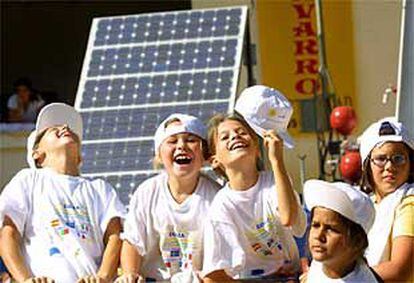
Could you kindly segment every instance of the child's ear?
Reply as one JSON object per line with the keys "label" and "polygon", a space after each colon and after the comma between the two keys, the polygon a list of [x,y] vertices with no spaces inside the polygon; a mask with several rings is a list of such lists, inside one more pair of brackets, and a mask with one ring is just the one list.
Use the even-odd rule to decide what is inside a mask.
{"label": "child's ear", "polygon": [[220,167],[220,162],[217,160],[216,155],[212,155],[212,157],[211,155],[208,161],[213,169],[216,169]]}
{"label": "child's ear", "polygon": [[40,151],[41,150],[34,150],[32,154],[32,156],[35,161],[36,167],[37,165],[38,164],[42,164],[45,159],[46,155],[45,153]]}
{"label": "child's ear", "polygon": [[163,167],[161,158],[159,152],[160,151],[157,151],[154,156],[153,161],[153,168],[157,170],[162,168]]}

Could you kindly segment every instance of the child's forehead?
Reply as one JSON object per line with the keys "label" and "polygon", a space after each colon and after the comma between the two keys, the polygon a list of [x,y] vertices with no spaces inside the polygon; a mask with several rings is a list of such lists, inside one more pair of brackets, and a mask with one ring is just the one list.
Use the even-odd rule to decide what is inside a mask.
{"label": "child's forehead", "polygon": [[189,137],[192,137],[200,139],[202,139],[198,137],[198,136],[192,133],[186,132],[178,132],[180,133],[176,133],[168,136],[167,139],[170,138]]}
{"label": "child's forehead", "polygon": [[386,142],[384,143],[379,145],[373,148],[371,153],[386,153],[393,152],[404,153],[408,153],[408,149],[403,142]]}
{"label": "child's forehead", "polygon": [[329,222],[340,222],[341,224],[341,215],[337,212],[331,209],[324,207],[320,206],[316,206],[314,209],[313,216],[314,219],[323,220]]}
{"label": "child's forehead", "polygon": [[227,119],[223,121],[218,125],[218,131],[220,132],[228,130],[236,129],[243,128],[241,129],[246,129],[245,125],[243,125],[243,123],[237,120],[231,119]]}

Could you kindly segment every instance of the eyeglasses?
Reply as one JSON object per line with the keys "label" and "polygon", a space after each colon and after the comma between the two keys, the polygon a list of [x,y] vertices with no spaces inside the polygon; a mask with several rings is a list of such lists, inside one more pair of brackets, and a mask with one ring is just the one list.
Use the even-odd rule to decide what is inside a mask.
{"label": "eyeglasses", "polygon": [[390,157],[384,156],[386,155],[381,155],[375,156],[370,159],[372,163],[373,163],[377,166],[382,168],[386,165],[389,160],[393,165],[398,166],[404,165],[407,161],[407,157],[405,155],[401,154],[395,154]]}

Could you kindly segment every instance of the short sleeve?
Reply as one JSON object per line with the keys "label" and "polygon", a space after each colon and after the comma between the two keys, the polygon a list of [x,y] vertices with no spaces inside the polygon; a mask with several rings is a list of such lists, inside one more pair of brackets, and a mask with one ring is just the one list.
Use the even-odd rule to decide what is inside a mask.
{"label": "short sleeve", "polygon": [[409,236],[414,237],[414,194],[404,198],[396,210],[395,218],[393,227],[392,236],[393,239],[400,236]]}
{"label": "short sleeve", "polygon": [[8,109],[17,109],[18,107],[17,95],[15,94],[13,94],[8,100],[7,105]]}
{"label": "short sleeve", "polygon": [[33,107],[34,105],[34,109],[37,114],[45,104],[45,101],[39,96],[38,95],[38,100],[33,102],[34,103]]}
{"label": "short sleeve", "polygon": [[307,216],[304,208],[300,203],[299,196],[297,192],[296,191],[294,192],[298,207],[297,215],[295,221],[292,226],[292,232],[295,237],[301,237],[305,234],[307,226]]}
{"label": "short sleeve", "polygon": [[121,236],[122,239],[127,241],[136,247],[139,254],[143,257],[147,252],[147,225],[149,227],[149,223],[147,223],[146,215],[144,211],[145,210],[141,192],[145,183],[142,186],[138,187],[135,193],[131,199],[129,206],[129,210],[126,218],[124,224],[124,231]]}
{"label": "short sleeve", "polygon": [[103,187],[101,194],[102,202],[102,208],[100,214],[100,223],[101,230],[105,233],[107,226],[112,219],[116,217],[121,217],[119,218],[124,219],[126,213],[126,209],[119,199],[113,187],[108,183],[100,179],[99,181]]}
{"label": "short sleeve", "polygon": [[31,209],[29,198],[32,189],[31,185],[32,185],[33,180],[28,172],[28,168],[19,172],[6,186],[0,196],[0,209],[1,227],[3,226],[3,221],[5,216],[9,217],[13,222],[16,226],[20,234],[23,235],[24,233],[26,222]]}
{"label": "short sleeve", "polygon": [[226,274],[233,278],[243,270],[245,266],[245,253],[243,249],[239,244],[240,242],[237,235],[235,227],[231,224],[211,221],[212,220],[207,220],[205,224],[204,235],[204,255],[202,276],[205,276],[215,271],[224,270]]}
{"label": "short sleeve", "polygon": [[[295,219],[291,226],[286,228],[291,229],[292,234],[296,237],[302,237],[306,231],[307,222],[306,215],[304,209],[300,203],[300,198],[298,193],[294,189],[293,191],[298,209]],[[274,207],[279,207],[277,192],[275,189],[275,183],[273,173],[274,172],[268,171],[261,173],[265,175],[265,187],[271,189],[268,189],[268,193],[269,199]]]}

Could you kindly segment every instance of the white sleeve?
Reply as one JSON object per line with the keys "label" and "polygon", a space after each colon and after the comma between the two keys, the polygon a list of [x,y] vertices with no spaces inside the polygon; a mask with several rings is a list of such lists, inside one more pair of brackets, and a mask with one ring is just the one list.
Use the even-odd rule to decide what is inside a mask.
{"label": "white sleeve", "polygon": [[18,107],[17,95],[15,94],[13,94],[8,100],[7,105],[8,109],[17,109]]}
{"label": "white sleeve", "polygon": [[294,236],[298,237],[302,237],[306,231],[307,223],[307,219],[306,214],[304,208],[300,203],[300,201],[298,193],[295,190],[295,197],[298,205],[299,211],[298,209],[297,215],[295,221],[292,226],[292,232]]}
{"label": "white sleeve", "polygon": [[45,101],[39,96],[37,101],[34,102],[34,108],[37,114],[45,104]]}
{"label": "white sleeve", "polygon": [[102,201],[102,205],[100,215],[100,220],[99,222],[101,230],[105,233],[107,226],[111,220],[116,217],[120,217],[121,219],[125,219],[126,210],[124,206],[119,199],[113,187],[108,183],[102,180],[99,180],[100,184],[103,188],[100,192]]}
{"label": "white sleeve", "polygon": [[139,254],[143,257],[147,252],[147,229],[150,229],[149,225],[152,225],[147,222],[144,206],[145,201],[143,201],[141,192],[139,191],[145,188],[141,187],[146,184],[144,183],[143,185],[139,186],[130,201],[129,210],[124,223],[124,231],[121,236],[122,239],[127,241],[136,247]]}
{"label": "white sleeve", "polygon": [[226,274],[233,278],[243,270],[245,265],[245,253],[242,246],[241,248],[238,236],[235,228],[232,224],[228,223],[215,222],[210,220],[206,220],[204,232],[204,255],[202,275],[203,277],[215,271],[224,270]]}
{"label": "white sleeve", "polygon": [[1,226],[3,226],[4,215],[10,218],[16,226],[21,236],[23,236],[26,222],[29,214],[31,210],[31,203],[28,197],[31,195],[33,182],[34,181],[28,173],[28,169],[24,169],[17,174],[6,186],[0,196],[0,219],[2,217]]}
{"label": "white sleeve", "polygon": [[[299,209],[293,224],[294,225],[290,226],[292,232],[294,236],[298,237],[302,237],[306,231],[306,227],[307,223],[306,216],[305,212],[300,202],[299,194],[294,190],[293,190],[297,204]],[[270,193],[270,199],[272,203],[275,207],[279,206],[278,202],[277,193],[274,189],[275,183],[273,175],[273,172],[269,171],[267,171],[262,174],[266,174],[266,187],[271,188]]]}

